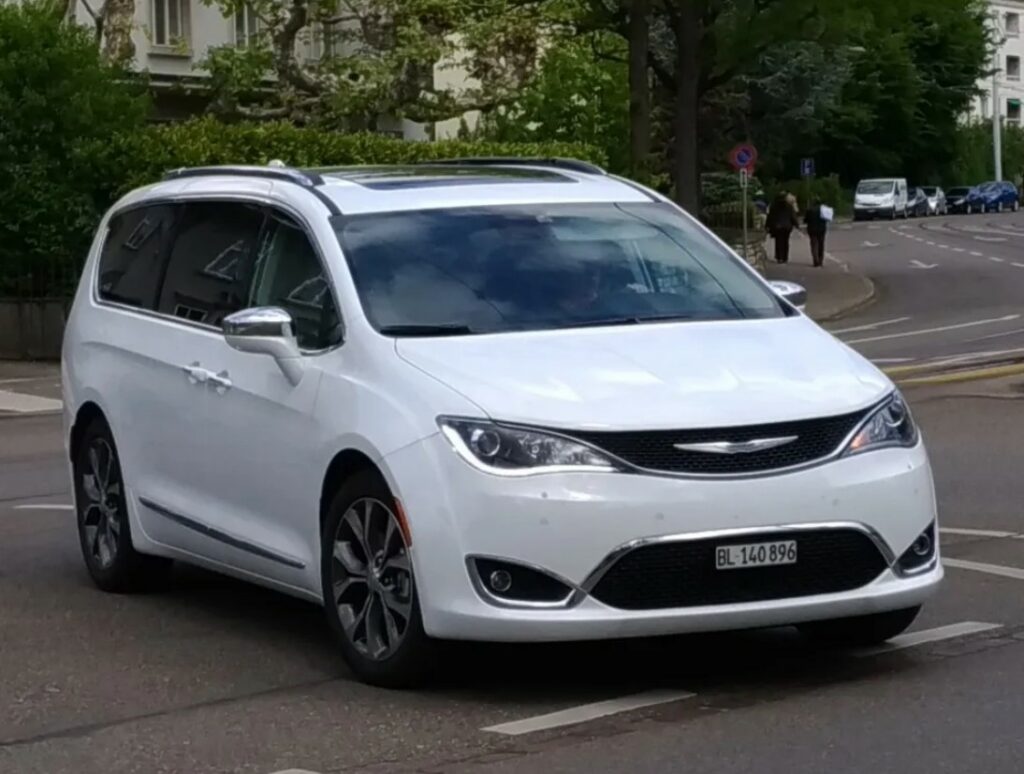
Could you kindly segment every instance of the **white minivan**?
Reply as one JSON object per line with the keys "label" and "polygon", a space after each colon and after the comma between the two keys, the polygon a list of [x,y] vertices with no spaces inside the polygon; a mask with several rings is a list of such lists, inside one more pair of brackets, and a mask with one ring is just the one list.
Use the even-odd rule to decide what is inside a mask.
{"label": "white minivan", "polygon": [[144,588],[179,560],[233,575],[321,604],[349,665],[364,681],[405,685],[428,673],[441,640],[555,641],[791,625],[826,641],[857,644],[882,641],[904,630],[942,579],[932,475],[922,438],[902,397],[883,373],[818,326],[699,223],[660,195],[580,161],[473,159],[413,166],[309,171],[280,167],[188,168],[122,198],[100,223],[68,320],[63,356],[65,422],[82,554],[95,584],[114,593]]}
{"label": "white minivan", "polygon": [[879,178],[863,180],[859,182],[855,191],[854,206],[854,220],[868,219],[882,217],[892,219],[908,217],[908,186],[905,178]]}

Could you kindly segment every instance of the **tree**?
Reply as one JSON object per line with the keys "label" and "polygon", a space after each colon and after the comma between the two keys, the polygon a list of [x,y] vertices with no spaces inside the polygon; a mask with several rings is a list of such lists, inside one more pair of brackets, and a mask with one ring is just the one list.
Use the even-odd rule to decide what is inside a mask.
{"label": "tree", "polygon": [[[222,115],[261,119],[288,118],[299,123],[323,123],[349,129],[372,129],[383,114],[427,123],[454,117],[470,110],[489,109],[511,97],[532,73],[538,54],[538,7],[509,0],[338,0],[337,4],[311,0],[205,0],[219,6],[227,16],[248,10],[258,18],[261,30],[241,48],[230,46],[213,49],[203,65],[210,72],[215,98],[212,110]],[[437,68],[462,68],[467,76],[462,86],[437,86]],[[313,43],[325,52],[318,58],[303,58],[300,48]]]}
{"label": "tree", "polygon": [[117,134],[143,125],[148,110],[145,96],[124,70],[101,61],[93,36],[83,27],[55,23],[53,7],[30,2],[23,5],[0,5],[0,213],[0,292],[30,292],[51,282],[56,273],[66,271],[70,283],[77,278],[73,268],[83,257],[107,192],[96,189],[90,172],[100,149]]}

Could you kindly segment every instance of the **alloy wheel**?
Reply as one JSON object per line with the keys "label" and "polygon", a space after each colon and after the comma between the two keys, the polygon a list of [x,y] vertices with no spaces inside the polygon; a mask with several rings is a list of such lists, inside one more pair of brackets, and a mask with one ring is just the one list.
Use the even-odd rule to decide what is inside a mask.
{"label": "alloy wheel", "polygon": [[378,661],[387,659],[399,648],[408,630],[412,614],[414,585],[411,562],[406,542],[397,518],[390,508],[378,499],[365,498],[354,501],[340,521],[333,543],[330,577],[333,599],[344,634],[355,649],[368,658]]}
{"label": "alloy wheel", "polygon": [[82,507],[82,523],[86,547],[92,559],[102,569],[109,568],[116,561],[124,515],[122,508],[122,484],[114,452],[109,442],[103,438],[94,438],[87,451],[87,469],[82,471],[82,491],[85,501]]}

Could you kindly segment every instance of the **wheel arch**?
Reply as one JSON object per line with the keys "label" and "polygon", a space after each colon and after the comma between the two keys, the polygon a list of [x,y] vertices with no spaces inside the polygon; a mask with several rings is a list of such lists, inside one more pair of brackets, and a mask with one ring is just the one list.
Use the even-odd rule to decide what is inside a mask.
{"label": "wheel arch", "polygon": [[95,419],[102,419],[109,426],[109,421],[99,404],[87,399],[78,409],[71,427],[68,448],[69,458],[74,461],[85,430]]}
{"label": "wheel arch", "polygon": [[355,448],[347,448],[336,453],[329,463],[323,478],[319,506],[319,531],[322,536],[331,501],[338,489],[355,474],[365,470],[371,470],[378,474],[387,482],[387,477],[379,465],[366,453]]}

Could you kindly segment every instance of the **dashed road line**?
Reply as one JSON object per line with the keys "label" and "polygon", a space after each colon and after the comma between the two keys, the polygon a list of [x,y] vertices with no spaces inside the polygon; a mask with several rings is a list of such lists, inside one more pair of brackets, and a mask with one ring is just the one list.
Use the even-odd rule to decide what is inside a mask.
{"label": "dashed road line", "polygon": [[1024,268],[1024,263],[1015,262],[1011,262],[1011,265],[1018,268]]}
{"label": "dashed road line", "polygon": [[983,257],[984,253],[977,251],[971,251],[970,254],[971,255],[975,257]]}
{"label": "dashed road line", "polygon": [[912,318],[908,316],[901,317],[847,328],[828,331],[834,335],[871,330],[881,327],[895,324],[907,321]]}
{"label": "dashed road line", "polygon": [[563,710],[510,722],[484,727],[482,731],[514,736],[577,724],[621,713],[658,705],[675,702],[695,697],[696,693],[674,690],[655,690],[631,696],[578,706]]}
{"label": "dashed road line", "polygon": [[893,334],[850,340],[846,341],[847,344],[856,344],[923,335],[934,333],[967,328],[1015,320],[1020,318],[1021,314],[1013,314],[1001,317],[958,324]]}
{"label": "dashed road line", "polygon": [[1003,263],[1005,259],[995,256],[988,256],[988,260],[999,263]]}
{"label": "dashed road line", "polygon": [[951,249],[955,252],[961,253],[965,252],[965,248],[955,247]]}
{"label": "dashed road line", "polygon": [[948,558],[943,558],[943,564],[949,567],[983,573],[1020,580],[1024,580],[1024,569],[958,559]]}
{"label": "dashed road line", "polygon": [[940,533],[965,536],[1000,538],[1014,538],[1023,537],[1019,533],[996,530],[966,528],[944,527],[940,527]]}
{"label": "dashed road line", "polygon": [[914,632],[896,637],[881,645],[858,650],[853,654],[859,657],[867,657],[904,649],[916,646],[1001,628],[1002,624],[968,621],[940,627]]}

